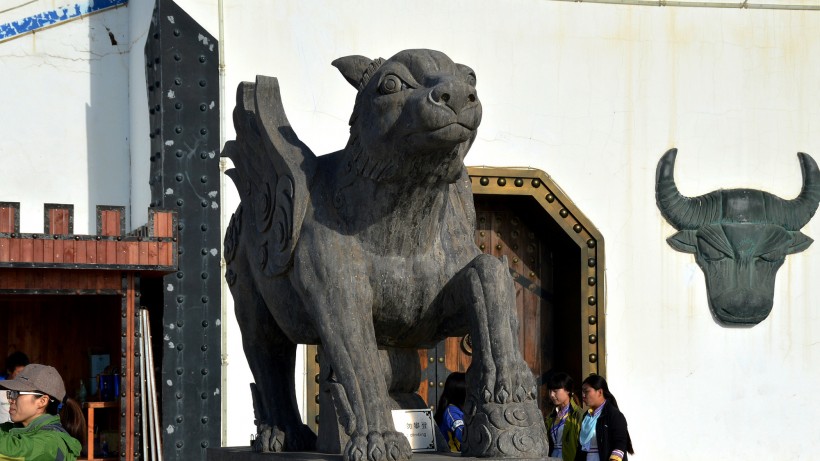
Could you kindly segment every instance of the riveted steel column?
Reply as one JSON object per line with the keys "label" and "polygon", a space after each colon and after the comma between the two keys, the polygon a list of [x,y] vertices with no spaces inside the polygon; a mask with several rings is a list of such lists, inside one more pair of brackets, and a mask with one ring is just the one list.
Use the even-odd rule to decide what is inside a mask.
{"label": "riveted steel column", "polygon": [[154,331],[153,336],[162,335],[164,339],[161,354],[156,360],[161,363],[162,375],[156,382],[160,397],[164,459],[185,461],[206,459],[206,448],[219,446],[221,429],[220,413],[221,399],[220,379],[221,353],[219,177],[219,89],[217,41],[171,0],[158,0],[146,44],[146,73],[150,115],[151,157],[150,180],[153,206],[178,210],[179,250],[179,271],[165,277],[162,286],[164,303],[162,332]]}

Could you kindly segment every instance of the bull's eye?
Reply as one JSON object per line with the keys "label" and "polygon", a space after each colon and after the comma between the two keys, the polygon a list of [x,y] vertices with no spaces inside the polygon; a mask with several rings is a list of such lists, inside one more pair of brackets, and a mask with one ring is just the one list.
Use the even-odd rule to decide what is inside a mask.
{"label": "bull's eye", "polygon": [[775,250],[759,255],[759,258],[768,262],[776,262],[784,259],[785,257],[783,250]]}
{"label": "bull's eye", "polygon": [[703,239],[698,239],[698,245],[700,253],[705,260],[709,262],[717,262],[722,260],[728,257],[728,255],[711,244],[707,241]]}
{"label": "bull's eye", "polygon": [[381,94],[391,94],[396,93],[407,87],[402,80],[397,76],[393,74],[387,74],[383,79],[380,85],[379,90]]}

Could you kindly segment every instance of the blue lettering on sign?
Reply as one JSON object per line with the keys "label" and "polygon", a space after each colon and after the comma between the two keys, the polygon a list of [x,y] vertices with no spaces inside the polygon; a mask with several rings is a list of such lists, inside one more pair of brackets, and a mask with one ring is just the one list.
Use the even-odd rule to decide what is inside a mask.
{"label": "blue lettering on sign", "polygon": [[88,1],[60,7],[54,10],[48,11],[24,18],[10,23],[0,24],[0,41],[6,40],[47,27],[107,9],[128,4],[128,0],[88,0]]}

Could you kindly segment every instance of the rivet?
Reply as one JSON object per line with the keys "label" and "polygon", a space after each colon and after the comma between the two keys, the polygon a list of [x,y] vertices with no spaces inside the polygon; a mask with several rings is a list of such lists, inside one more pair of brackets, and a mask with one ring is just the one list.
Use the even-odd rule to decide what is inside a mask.
{"label": "rivet", "polygon": [[176,126],[174,130],[177,134],[181,134],[183,130],[182,126]]}
{"label": "rivet", "polygon": [[569,214],[568,210],[564,208],[560,210],[559,213],[562,218],[566,218]]}
{"label": "rivet", "polygon": [[593,344],[597,342],[597,336],[594,334],[590,334],[588,338],[589,343],[593,343]]}
{"label": "rivet", "polygon": [[201,419],[201,423],[203,424],[207,424],[209,420],[210,419],[206,416],[203,416]]}
{"label": "rivet", "polygon": [[174,105],[175,109],[180,110],[183,108],[183,104],[180,102],[176,102]]}
{"label": "rivet", "polygon": [[479,245],[479,247],[482,251],[485,250],[485,246],[483,243]]}
{"label": "rivet", "polygon": [[207,224],[202,224],[201,226],[201,230],[203,231],[207,231],[208,229],[208,228]]}
{"label": "rivet", "polygon": [[207,183],[208,181],[208,177],[204,175],[200,177],[201,184],[202,183]]}
{"label": "rivet", "polygon": [[208,296],[203,296],[202,295],[201,300],[203,303],[207,303],[209,300]]}
{"label": "rivet", "polygon": [[203,320],[201,324],[202,324],[202,327],[207,327],[209,326],[209,322],[207,320]]}
{"label": "rivet", "polygon": [[182,271],[178,271],[176,275],[178,279],[182,279],[184,277],[184,273]]}
{"label": "rivet", "polygon": [[178,417],[177,415],[176,422],[178,423],[182,423],[184,419],[183,420],[183,416],[179,415]]}
{"label": "rivet", "polygon": [[176,348],[178,351],[182,351],[184,349],[184,345],[182,343],[178,343],[180,344],[177,344]]}
{"label": "rivet", "polygon": [[593,363],[597,362],[597,355],[593,353],[589,355],[589,360],[592,364]]}
{"label": "rivet", "polygon": [[203,103],[202,105],[201,103],[199,107],[200,111],[205,112],[207,109],[207,105]]}
{"label": "rivet", "polygon": [[174,29],[173,34],[174,36],[179,37],[181,34],[180,30],[178,29]]}
{"label": "rivet", "polygon": [[479,183],[483,186],[487,186],[489,183],[489,178],[485,177],[481,177]]}
{"label": "rivet", "polygon": [[583,229],[583,228],[580,224],[576,223],[573,227],[573,229],[576,233],[580,233]]}
{"label": "rivet", "polygon": [[314,419],[315,419],[315,423],[318,424],[319,424],[319,414],[317,414]]}
{"label": "rivet", "polygon": [[198,82],[200,87],[205,87],[207,84],[206,80],[201,80]]}
{"label": "rivet", "polygon": [[181,60],[181,56],[178,54],[174,54],[174,58],[176,61],[180,61]]}
{"label": "rivet", "polygon": [[207,441],[202,441],[201,443],[201,447],[203,448],[207,448],[209,445]]}
{"label": "rivet", "polygon": [[201,128],[200,130],[200,134],[203,135],[207,135],[208,132],[206,128]]}
{"label": "rivet", "polygon": [[596,245],[596,241],[593,239],[589,239],[588,238],[587,243],[588,248],[594,248]]}
{"label": "rivet", "polygon": [[209,372],[207,368],[203,368],[202,370],[201,368],[201,374],[203,375],[207,375]]}
{"label": "rivet", "polygon": [[203,279],[207,279],[208,277],[208,273],[206,272],[202,272],[201,274],[201,278]]}
{"label": "rivet", "polygon": [[176,447],[181,449],[184,445],[183,441],[177,441],[176,443]]}
{"label": "rivet", "polygon": [[546,201],[550,203],[552,203],[555,201],[555,197],[554,195],[550,193],[545,196]]}
{"label": "rivet", "polygon": [[208,153],[206,152],[201,152],[200,154],[200,158],[203,159],[207,159],[208,157]]}
{"label": "rivet", "polygon": [[180,223],[182,222],[178,223],[177,228],[177,229],[181,231],[182,230],[184,229],[184,223]]}
{"label": "rivet", "polygon": [[184,374],[184,369],[180,367],[176,369],[176,374],[181,376],[182,375]]}
{"label": "rivet", "polygon": [[588,304],[591,305],[595,305],[597,301],[597,300],[595,296],[592,296],[588,297]]}
{"label": "rivet", "polygon": [[208,201],[203,199],[200,203],[203,208],[208,206]]}
{"label": "rivet", "polygon": [[595,267],[597,263],[595,258],[589,258],[588,261],[588,266],[591,267]]}
{"label": "rivet", "polygon": [[200,63],[205,63],[206,61],[206,57],[204,55],[200,55],[199,58],[198,57]]}
{"label": "rivet", "polygon": [[206,345],[202,345],[200,350],[204,352],[208,350],[208,346]]}
{"label": "rivet", "polygon": [[500,244],[498,244],[495,246],[496,250],[500,250],[502,249],[502,245]]}
{"label": "rivet", "polygon": [[184,321],[180,319],[181,320],[178,320],[176,324],[178,328],[179,326],[180,328],[184,326]]}
{"label": "rivet", "polygon": [[516,263],[516,265],[519,261],[519,259],[517,258],[513,258],[513,263]]}
{"label": "rivet", "polygon": [[588,323],[591,325],[595,325],[597,322],[597,317],[593,315],[592,315],[588,317]]}
{"label": "rivet", "polygon": [[175,397],[179,400],[181,400],[183,398],[183,394],[180,392],[176,392]]}
{"label": "rivet", "polygon": [[175,153],[176,157],[180,158],[184,155],[182,150],[176,150]]}
{"label": "rivet", "polygon": [[314,376],[314,380],[317,384],[318,383],[320,382],[319,374],[315,374]]}
{"label": "rivet", "polygon": [[522,187],[524,182],[523,179],[519,178],[516,178],[514,181],[514,185],[517,187]]}
{"label": "rivet", "polygon": [[498,178],[497,182],[498,186],[500,186],[502,187],[506,185],[506,179],[504,178]]}
{"label": "rivet", "polygon": [[540,187],[541,181],[537,178],[534,179],[532,179],[531,183],[532,187],[536,188]]}
{"label": "rivet", "polygon": [[176,173],[175,178],[177,182],[182,182],[184,178],[185,177],[181,174],[177,174]]}
{"label": "rivet", "polygon": [[178,303],[183,303],[184,301],[184,296],[180,295],[178,297],[177,295],[177,299],[176,297]]}
{"label": "rivet", "polygon": [[529,275],[530,278],[533,278],[537,275],[533,272],[530,272]]}
{"label": "rivet", "polygon": [[183,81],[179,78],[175,78],[174,81],[175,85],[180,86],[182,82]]}
{"label": "rivet", "polygon": [[588,285],[592,286],[596,285],[597,282],[596,277],[589,277],[587,283],[588,281]]}
{"label": "rivet", "polygon": [[184,200],[180,198],[176,202],[178,206],[182,206],[184,204]]}

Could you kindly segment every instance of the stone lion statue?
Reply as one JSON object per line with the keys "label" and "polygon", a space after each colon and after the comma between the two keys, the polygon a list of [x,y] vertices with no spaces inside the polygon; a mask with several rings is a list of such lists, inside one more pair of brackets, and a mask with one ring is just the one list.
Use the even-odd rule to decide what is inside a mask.
{"label": "stone lion statue", "polygon": [[240,83],[233,115],[237,136],[222,152],[236,165],[230,172],[242,200],[231,220],[224,242],[227,274],[246,353],[256,384],[252,384],[258,431],[255,448],[260,451],[313,451],[317,437],[300,419],[293,385],[296,344],[320,344],[323,352],[322,372],[341,427],[349,438],[341,450],[345,461],[407,460],[412,455],[408,440],[394,428],[390,411],[397,403],[390,396],[392,378],[386,378],[384,358],[415,366],[406,373],[418,377],[418,348],[430,347],[446,337],[472,334],[473,364],[467,373],[468,395],[465,411],[466,439],[461,452],[469,456],[535,458],[547,455],[546,433],[537,403],[534,377],[519,353],[514,288],[506,261],[481,253],[474,243],[475,216],[470,183],[463,161],[476,136],[482,114],[474,71],[435,50],[405,50],[387,60],[348,55],[332,63],[358,91],[350,123],[350,138],[343,150],[318,157],[295,135],[285,115],[276,78],[258,76],[255,83]]}

